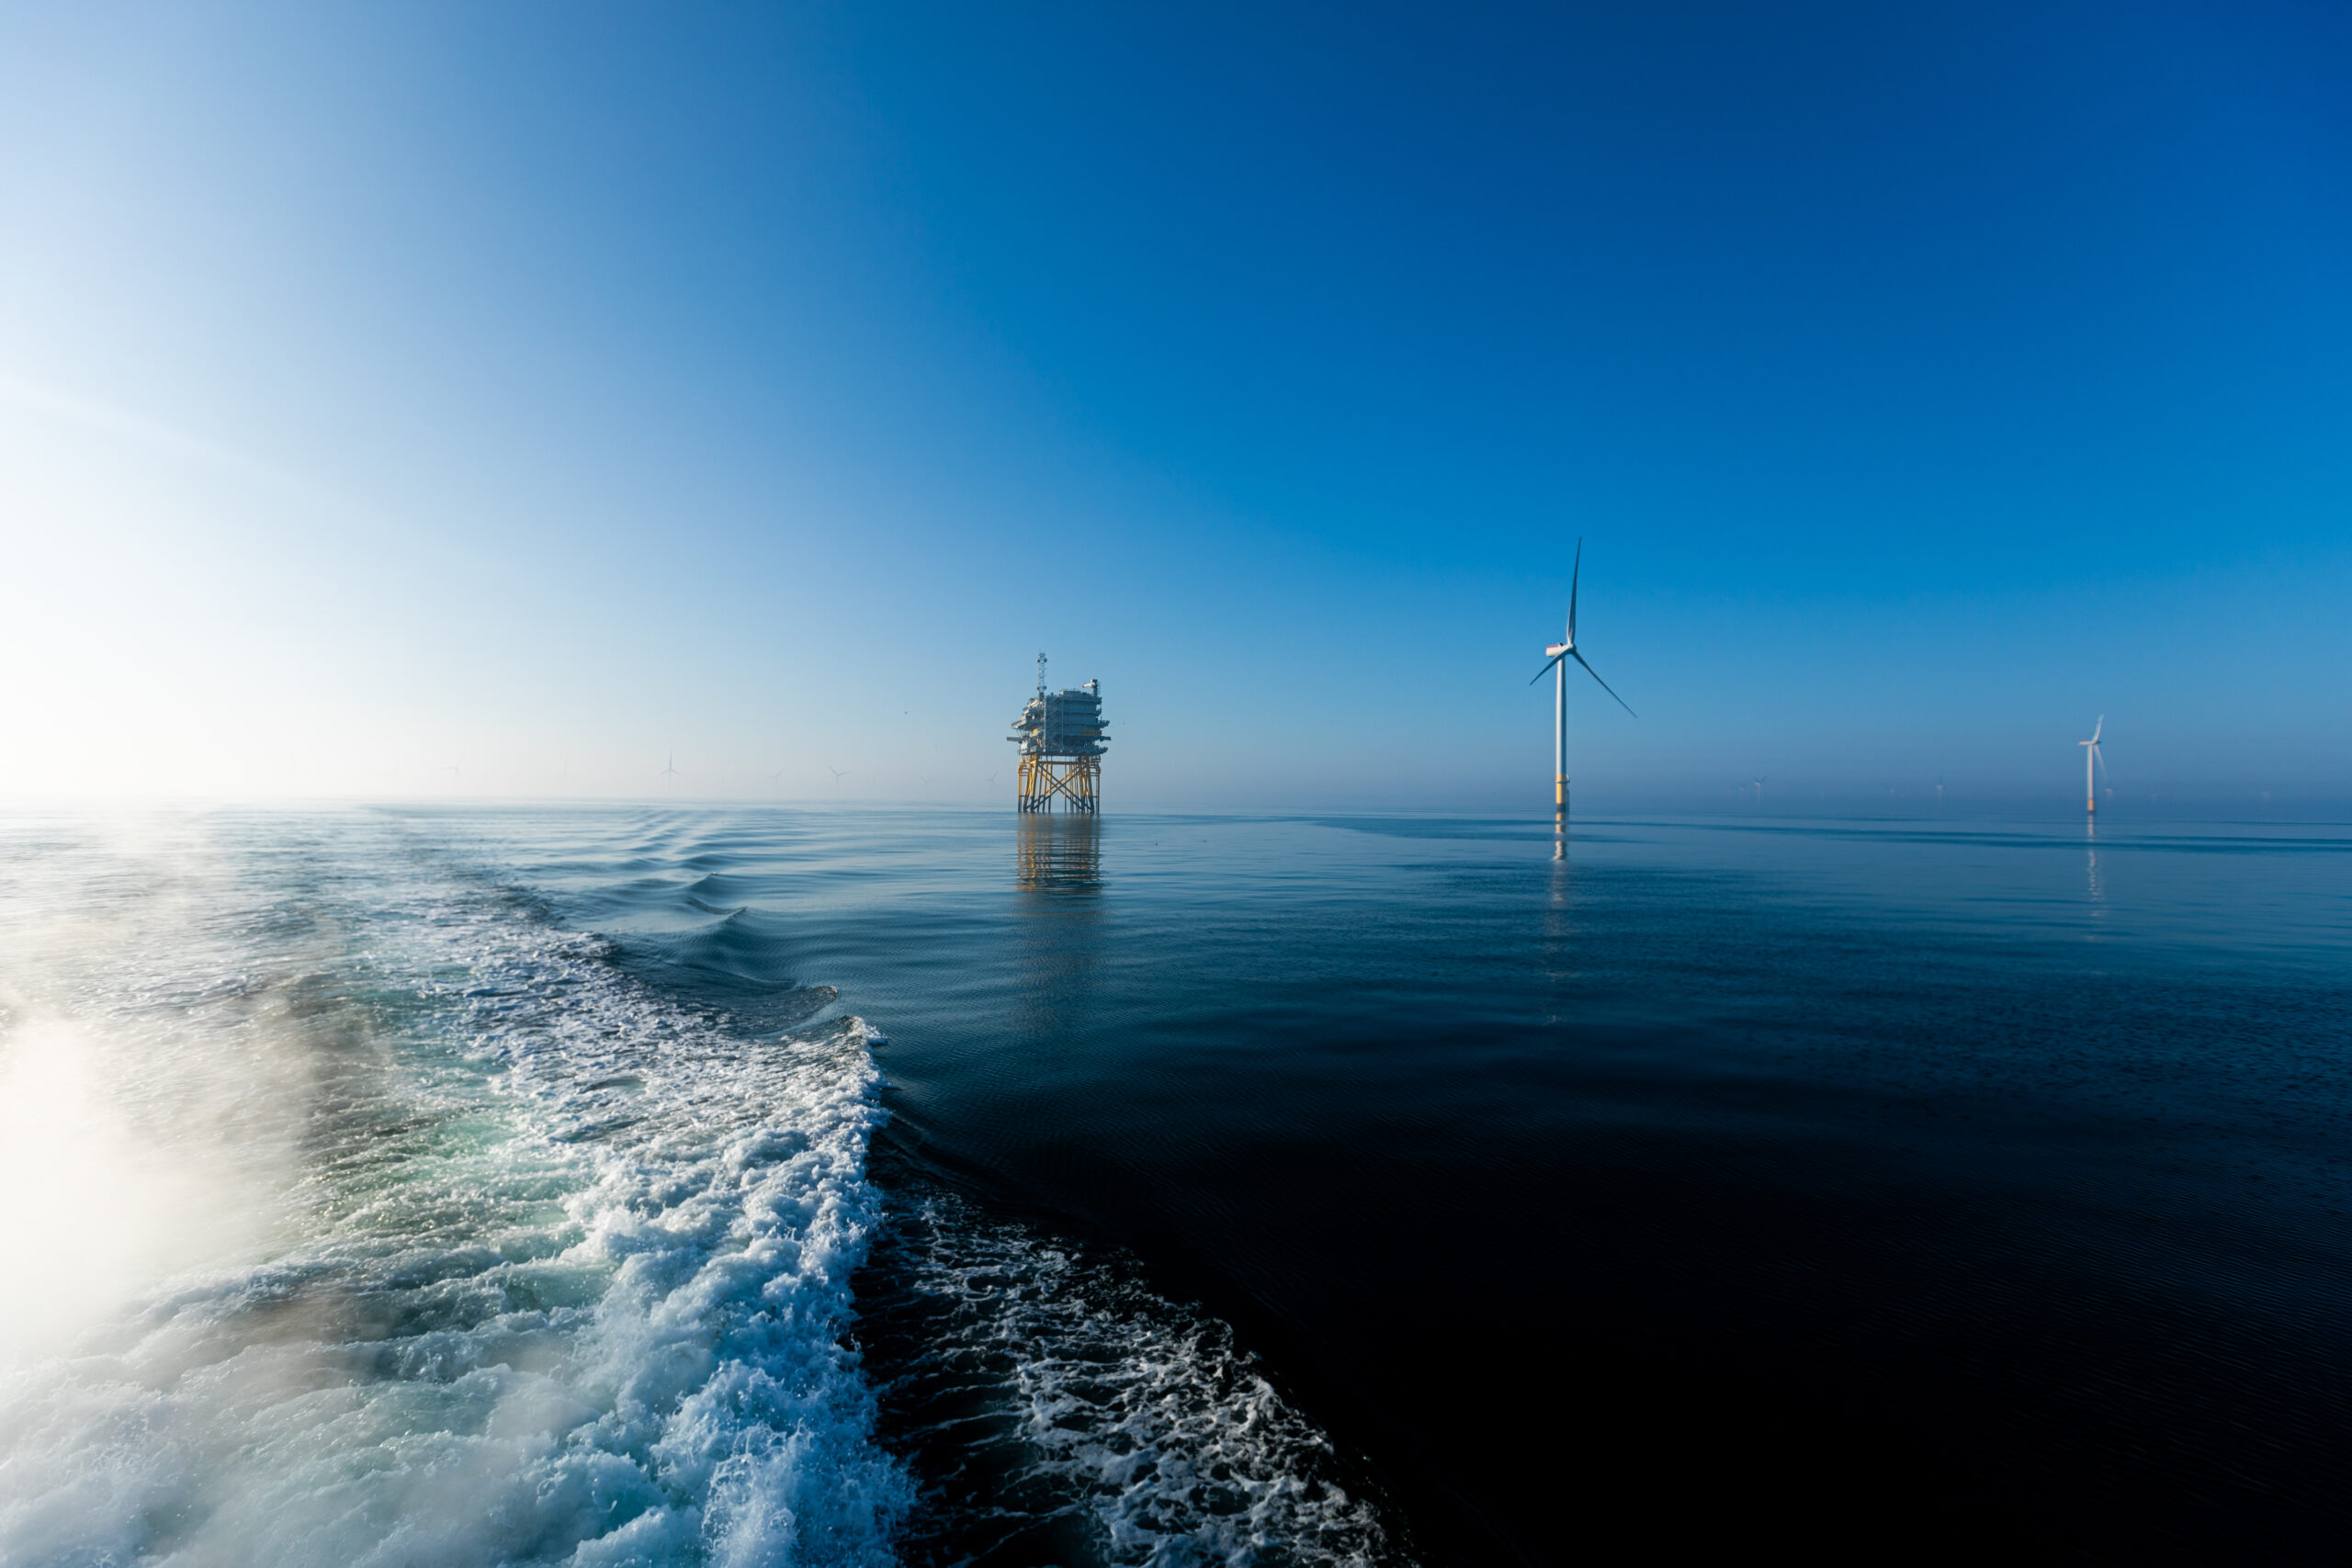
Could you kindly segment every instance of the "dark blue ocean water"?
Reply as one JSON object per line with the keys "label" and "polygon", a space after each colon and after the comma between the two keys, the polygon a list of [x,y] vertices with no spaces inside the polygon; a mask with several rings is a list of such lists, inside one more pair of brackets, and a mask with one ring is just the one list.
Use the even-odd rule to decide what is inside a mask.
{"label": "dark blue ocean water", "polygon": [[614,933],[696,996],[729,1001],[788,981],[830,984],[887,1031],[888,1146],[980,1204],[1132,1250],[1170,1296],[1204,1300],[1394,1495],[1425,1551],[1558,1561],[1590,1535],[1712,1529],[1741,1519],[1809,1539],[1884,1529],[2113,1545],[2317,1540],[2344,1521],[2352,1185],[2352,840],[2322,833],[1847,824],[1593,823],[1558,863],[1541,827],[1495,822],[1110,818],[1100,828],[987,818],[790,816],[658,816],[525,829],[541,856],[520,868],[572,921]]}
{"label": "dark blue ocean water", "polygon": [[[447,1279],[503,1281],[500,1247],[581,1271],[576,1318],[547,1317],[548,1410],[511,1463],[537,1497],[582,1444],[610,1460],[614,1502],[438,1561],[1560,1562],[1705,1547],[1881,1558],[2016,1552],[2136,1562],[2334,1560],[2344,1539],[2352,1429],[2352,834],[2324,829],[1700,821],[1589,822],[1557,861],[1545,825],[1473,820],[1108,817],[1099,825],[978,814],[548,808],[236,818],[193,829],[252,910],[312,909],[272,983],[378,1040],[385,1104],[416,1097],[413,1040],[432,1039],[483,1107],[508,1107],[519,1061],[556,1088],[476,1140],[539,1218],[436,1219]],[[751,1501],[854,1492],[865,1524],[751,1531]],[[674,1357],[702,1356],[628,1428],[629,1357]],[[18,989],[97,1009],[109,983],[58,960]],[[436,1329],[475,1344],[521,1308],[504,1284]],[[788,1276],[808,1335],[736,1342]],[[11,840],[17,872],[96,851],[51,829]],[[757,1203],[729,1196],[774,1146],[801,1186]],[[511,1006],[561,1048],[520,1057],[487,1021]],[[445,1150],[368,1179],[462,1189]],[[741,1360],[801,1403],[710,1393]],[[660,1275],[627,1226],[696,1239]],[[481,931],[462,958],[423,942],[456,912]],[[692,1333],[601,1327],[633,1279],[632,1314]],[[496,970],[424,1003],[414,975]],[[208,1309],[224,1348],[249,1343],[243,1307]],[[660,1547],[635,1560],[608,1544],[626,1525]],[[298,1137],[277,1191],[311,1180]],[[831,1234],[839,1280],[804,1261]],[[438,1404],[423,1427],[472,1431]]]}

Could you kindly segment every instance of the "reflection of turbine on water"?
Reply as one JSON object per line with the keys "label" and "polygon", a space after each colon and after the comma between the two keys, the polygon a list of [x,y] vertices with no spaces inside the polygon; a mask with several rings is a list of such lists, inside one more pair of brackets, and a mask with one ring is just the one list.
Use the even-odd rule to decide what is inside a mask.
{"label": "reflection of turbine on water", "polygon": [[2098,859],[2096,844],[2097,828],[2094,820],[2086,823],[2087,879],[2088,897],[2096,904],[2104,903],[2103,886]]}
{"label": "reflection of turbine on water", "polygon": [[1544,922],[1547,966],[1555,974],[1563,973],[1567,965],[1567,944],[1573,934],[1572,878],[1569,863],[1563,857],[1556,857],[1552,863]]}
{"label": "reflection of turbine on water", "polygon": [[1019,818],[1017,846],[1019,886],[1027,891],[1092,891],[1101,884],[1101,824],[1098,817],[1027,814]]}

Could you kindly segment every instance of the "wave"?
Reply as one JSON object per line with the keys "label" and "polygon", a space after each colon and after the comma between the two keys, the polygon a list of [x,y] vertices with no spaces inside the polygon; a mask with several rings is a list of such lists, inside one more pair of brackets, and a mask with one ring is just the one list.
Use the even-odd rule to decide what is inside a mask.
{"label": "wave", "polygon": [[[291,855],[266,825],[189,827],[187,842],[98,851],[44,905],[59,931],[110,924],[119,941],[40,942],[0,1050],[19,1055],[29,1018],[67,1022],[160,1183],[215,1167],[264,1133],[288,1156],[244,1197],[273,1228],[93,1311],[66,1342],[0,1366],[0,1560],[50,1563],[729,1563],[881,1564],[914,1494],[906,1472],[874,1441],[875,1401],[852,1343],[851,1284],[881,1217],[865,1166],[878,1079],[854,1017],[760,1038],[658,994],[620,970],[607,943],[548,924],[523,904],[403,851],[395,834],[349,818]],[[18,1278],[59,1260],[12,1257]],[[175,1105],[229,1107],[193,1120]]]}
{"label": "wave", "polygon": [[1133,1259],[1061,1241],[1010,1221],[985,1216],[958,1196],[938,1190],[899,1203],[878,1239],[862,1307],[873,1369],[881,1382],[882,1435],[923,1482],[922,1500],[906,1525],[901,1552],[912,1563],[1076,1562],[1169,1568],[1180,1565],[1290,1563],[1372,1568],[1412,1560],[1392,1517],[1317,1425],[1278,1392],[1221,1320],[1149,1290]]}

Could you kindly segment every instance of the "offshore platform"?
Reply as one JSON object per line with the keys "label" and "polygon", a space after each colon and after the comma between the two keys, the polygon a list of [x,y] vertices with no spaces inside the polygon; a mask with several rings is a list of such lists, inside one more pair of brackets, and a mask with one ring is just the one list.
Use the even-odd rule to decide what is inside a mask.
{"label": "offshore platform", "polygon": [[1008,739],[1019,745],[1018,808],[1023,814],[1051,813],[1058,800],[1064,811],[1091,817],[1099,814],[1100,759],[1104,749],[1104,725],[1102,717],[1099,682],[1091,679],[1079,688],[1048,693],[1046,679],[1046,655],[1039,653],[1036,694],[1028,702]]}

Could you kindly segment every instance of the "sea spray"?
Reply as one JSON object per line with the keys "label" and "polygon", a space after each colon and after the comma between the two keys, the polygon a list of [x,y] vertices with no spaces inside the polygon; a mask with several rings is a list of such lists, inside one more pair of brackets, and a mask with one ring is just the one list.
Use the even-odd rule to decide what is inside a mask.
{"label": "sea spray", "polygon": [[[0,1070],[38,1051],[68,1062],[79,1108],[141,1154],[140,1189],[205,1180],[258,1226],[154,1257],[87,1302],[67,1344],[17,1343],[0,1379],[0,1561],[70,1563],[884,1562],[909,1485],[872,1439],[873,1403],[848,1340],[851,1280],[878,1216],[865,1163],[876,1078],[857,1020],[761,1040],[650,993],[616,968],[608,947],[413,849],[388,825],[357,814],[301,820],[194,817],[121,833],[24,834],[6,846],[11,989]],[[9,1292],[39,1292],[47,1259],[14,1257]]]}

